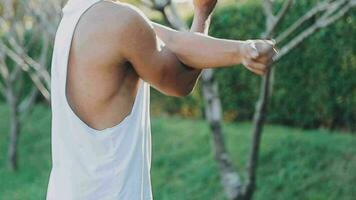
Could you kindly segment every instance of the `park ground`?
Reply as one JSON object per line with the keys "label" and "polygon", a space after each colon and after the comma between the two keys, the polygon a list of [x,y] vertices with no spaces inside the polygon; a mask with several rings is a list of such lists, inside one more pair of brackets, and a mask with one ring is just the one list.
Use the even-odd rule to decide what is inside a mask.
{"label": "park ground", "polygon": [[[323,130],[304,130],[274,125],[266,125],[263,137],[258,176],[258,186],[255,196],[257,200],[274,199],[272,200],[354,200],[356,195],[356,137],[350,134]],[[155,200],[221,200],[225,198],[219,181],[218,170],[213,158],[209,129],[206,121],[185,119],[178,117],[152,117],[153,153],[152,180]],[[8,139],[8,111],[6,106],[0,103],[0,200],[38,200],[45,199],[48,177],[51,165],[50,146],[50,111],[48,107],[42,106],[36,106],[33,112],[24,123],[19,143],[19,170],[11,173],[6,166],[6,158]],[[247,157],[249,151],[251,124],[247,123],[228,123],[224,125],[224,132],[228,148],[237,169],[244,175]]]}

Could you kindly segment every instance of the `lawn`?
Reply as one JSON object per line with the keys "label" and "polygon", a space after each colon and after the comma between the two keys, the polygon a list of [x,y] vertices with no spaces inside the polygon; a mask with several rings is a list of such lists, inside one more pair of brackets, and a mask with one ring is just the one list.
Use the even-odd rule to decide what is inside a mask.
{"label": "lawn", "polygon": [[[356,195],[356,137],[349,134],[320,130],[308,131],[280,126],[268,125],[265,129],[265,133],[263,137],[258,176],[258,186],[255,200],[330,200],[354,200]],[[152,122],[153,146],[153,155],[152,178],[154,195],[156,200],[194,200],[225,199],[220,185],[217,168],[213,158],[209,132],[206,122],[199,120],[189,120],[176,117],[153,117]],[[6,159],[8,135],[8,109],[0,104],[0,200],[38,200],[45,199],[48,177],[51,164],[50,147],[50,113],[48,107],[38,106],[24,124],[19,144],[20,168],[17,172],[10,172],[6,167]],[[247,123],[231,124],[224,124],[225,139],[236,167],[243,176],[249,149],[251,124]]]}

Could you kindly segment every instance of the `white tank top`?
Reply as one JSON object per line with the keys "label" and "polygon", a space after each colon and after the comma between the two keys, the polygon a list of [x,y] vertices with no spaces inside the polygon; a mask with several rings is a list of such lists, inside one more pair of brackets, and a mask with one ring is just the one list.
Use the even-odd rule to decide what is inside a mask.
{"label": "white tank top", "polygon": [[151,153],[151,138],[149,109],[150,87],[148,83],[139,78],[139,88],[130,114],[121,122],[114,127],[101,130],[96,130],[90,127],[77,116],[70,107],[66,99],[65,90],[67,67],[70,47],[75,27],[81,15],[93,5],[102,0],[70,0],[63,9],[63,17],[57,31],[54,47],[51,73],[52,77],[51,83],[52,107],[52,135],[51,139],[52,151],[52,169],[50,175],[47,193],[47,200],[152,200],[150,177]]}

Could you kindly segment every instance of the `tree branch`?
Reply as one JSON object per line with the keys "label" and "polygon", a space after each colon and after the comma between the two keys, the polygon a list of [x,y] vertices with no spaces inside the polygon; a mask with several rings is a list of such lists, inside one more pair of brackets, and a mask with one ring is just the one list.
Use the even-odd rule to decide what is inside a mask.
{"label": "tree branch", "polygon": [[263,0],[262,2],[263,6],[263,10],[267,18],[273,18],[275,17],[273,13],[273,4],[272,0]]}
{"label": "tree branch", "polygon": [[1,81],[0,84],[0,94],[4,94],[5,92],[5,87],[3,83]]}
{"label": "tree branch", "polygon": [[7,56],[8,56],[16,63],[25,71],[28,72],[30,77],[34,84],[35,84],[47,101],[50,101],[50,94],[46,87],[45,86],[41,81],[41,80],[37,74],[29,71],[30,67],[19,55],[18,55],[13,51],[7,47],[7,46],[2,43],[0,43],[0,47],[4,52]]}
{"label": "tree branch", "polygon": [[213,69],[205,69],[202,75],[202,91],[204,99],[205,105],[205,114],[206,118],[210,125],[212,131],[214,152],[215,161],[216,160],[218,165],[222,184],[228,199],[236,199],[242,195],[242,184],[239,175],[234,168],[226,149],[224,139],[222,132],[222,128],[221,124],[222,116],[221,102],[219,97],[218,86],[214,79],[213,73]]}
{"label": "tree branch", "polygon": [[19,111],[21,114],[21,119],[25,119],[28,114],[29,114],[31,109],[35,103],[36,101],[36,97],[38,96],[39,92],[39,91],[36,87],[32,87],[32,89],[30,93],[19,103]]}
{"label": "tree branch", "polygon": [[[256,186],[256,177],[260,145],[263,131],[263,127],[265,119],[267,112],[267,108],[268,102],[272,92],[273,81],[274,75],[273,77],[274,68],[271,68],[263,78],[261,86],[260,94],[258,102],[257,102],[253,120],[252,140],[250,153],[248,167],[248,177],[246,186],[244,190],[244,195],[243,200],[251,200]],[[324,10],[327,10],[312,26],[308,28],[300,34],[295,37],[292,41],[283,47],[279,54],[276,55],[274,59],[276,61],[287,53],[297,45],[301,43],[303,40],[311,35],[320,28],[325,27],[329,25],[333,22],[342,17],[355,3],[352,2],[356,0],[349,1],[343,8],[342,6],[345,0],[339,0],[332,3],[333,6],[323,7],[327,4],[319,4],[310,11],[299,20],[290,27],[285,34],[285,38],[306,21],[320,12]],[[267,30],[269,25],[272,25],[267,23]],[[342,7],[341,9],[338,8]]]}
{"label": "tree branch", "polygon": [[256,172],[258,164],[259,151],[263,129],[263,124],[265,120],[268,101],[270,94],[270,82],[272,70],[268,70],[267,74],[264,75],[261,84],[261,89],[259,99],[256,105],[256,110],[253,119],[252,141],[251,142],[250,152],[247,170],[248,170],[248,176],[247,181],[244,192],[245,199],[252,199],[253,193],[255,189],[256,185]]}
{"label": "tree branch", "polygon": [[165,8],[170,4],[171,4],[171,0],[166,0],[162,3],[159,3],[155,0],[145,1],[147,0],[141,0],[141,1],[145,6],[154,10],[161,11],[159,12],[164,12]]}
{"label": "tree branch", "polygon": [[310,10],[298,20],[290,26],[282,33],[277,37],[276,38],[276,42],[279,43],[280,43],[289,36],[297,29],[303,24],[307,21],[313,17],[317,14],[327,9],[331,0],[327,0],[319,3]]}
{"label": "tree branch", "polygon": [[[158,4],[155,0],[150,0],[150,3],[144,0],[141,0],[145,6],[154,10],[160,11],[165,21],[173,28],[177,30],[186,31],[188,30],[188,28],[186,24],[182,21],[177,12],[174,3],[170,0],[164,1],[166,2],[162,4]],[[170,15],[167,11],[168,8],[171,14]]]}
{"label": "tree branch", "polygon": [[[36,71],[38,72],[45,82],[48,87],[50,87],[50,75],[48,71],[47,70],[46,71],[44,66],[40,64],[29,56],[23,52],[22,48],[16,43],[16,41],[11,38],[10,37],[9,42],[10,44],[16,52],[18,54],[22,55],[22,57],[21,57],[24,61],[25,62]],[[44,48],[47,49],[48,47],[48,46]],[[47,45],[46,43],[45,45]]]}
{"label": "tree branch", "polygon": [[7,67],[6,66],[5,61],[4,63],[3,58],[0,57],[0,73],[2,76],[4,80],[10,79],[9,78],[9,71]]}
{"label": "tree branch", "polygon": [[[8,70],[4,61],[4,56],[3,51],[2,53],[0,49],[0,74],[3,78],[3,80],[4,82],[7,78],[8,79],[9,74]],[[0,92],[1,94],[5,94],[6,90],[5,92],[5,86],[3,82],[1,81],[0,82]]]}
{"label": "tree branch", "polygon": [[271,22],[270,26],[267,26],[267,30],[265,36],[266,38],[271,37],[275,29],[280,23],[284,17],[287,12],[290,8],[294,0],[285,0],[283,5],[282,6],[282,7],[278,13],[276,17],[273,17],[273,22]]}
{"label": "tree branch", "polygon": [[171,12],[171,15],[168,15],[166,14],[169,19],[171,24],[175,24],[173,25],[179,30],[184,31],[188,31],[189,29],[189,28],[186,23],[182,20],[177,11],[177,10],[176,6],[174,2],[172,2],[169,7],[168,7]]}
{"label": "tree branch", "polygon": [[[280,53],[275,56],[274,60],[277,61],[285,55],[311,35],[321,28],[328,26],[342,17],[353,7],[355,6],[354,0],[352,1],[348,1],[348,3],[346,4],[340,9],[335,13],[332,15],[329,13],[324,14],[323,16],[316,20],[316,22],[311,26],[302,32],[292,40],[281,48]],[[337,10],[333,8],[334,11]],[[341,3],[340,6],[342,5]]]}

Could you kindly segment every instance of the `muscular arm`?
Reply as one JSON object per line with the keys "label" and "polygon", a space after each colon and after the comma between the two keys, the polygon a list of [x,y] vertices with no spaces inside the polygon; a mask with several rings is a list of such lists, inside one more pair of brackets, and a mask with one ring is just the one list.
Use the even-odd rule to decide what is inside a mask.
{"label": "muscular arm", "polygon": [[181,61],[185,64],[197,69],[212,68],[229,66],[242,63],[244,45],[247,43],[243,41],[234,40],[220,39],[212,37],[196,32],[178,31],[168,27],[152,22],[155,31],[159,37],[171,51],[173,51]]}
{"label": "muscular arm", "polygon": [[[242,52],[242,47],[244,51],[247,49],[241,41],[217,39],[212,37],[206,36],[198,32],[203,32],[207,30],[208,21],[195,19],[192,27],[191,32],[181,32],[153,23],[144,16],[141,11],[133,7],[129,6],[130,8],[126,14],[125,27],[121,29],[121,36],[122,54],[133,66],[138,75],[164,94],[172,96],[185,96],[191,92],[200,73],[202,68],[226,66],[236,64],[243,62],[246,52]],[[250,62],[243,65],[250,65],[252,71],[262,74],[266,66],[255,61],[250,60]],[[158,36],[166,45],[164,47],[158,44]],[[258,59],[258,52],[255,46],[249,49],[256,50],[257,55],[253,55],[254,58]],[[267,51],[266,47],[262,52]]]}
{"label": "muscular arm", "polygon": [[[195,67],[191,67],[187,65],[183,66],[185,67],[184,72],[180,74],[182,76],[180,77],[176,77],[180,80],[186,83],[184,86],[185,87],[183,95],[186,95],[191,93],[195,87],[198,79],[199,79],[200,75],[201,75],[202,69],[197,68]],[[197,32],[202,34],[207,35],[209,29],[211,16],[207,16],[203,15],[200,13],[195,13],[192,25],[190,29],[190,32]],[[161,38],[159,37],[165,37],[170,32],[163,31],[161,32],[156,30],[155,32],[157,35],[160,40]],[[158,25],[157,23],[152,22],[154,27]],[[179,58],[180,62],[181,61],[183,59]]]}
{"label": "muscular arm", "polygon": [[[184,64],[166,45],[161,46],[159,42],[159,37],[154,30],[152,24],[140,11],[133,7],[130,7],[134,10],[131,9],[128,26],[124,32],[125,34],[123,37],[131,39],[125,41],[124,55],[133,66],[139,76],[148,82],[155,88],[166,95],[175,96],[187,96],[193,89],[197,80],[201,73],[201,69]],[[196,15],[190,31],[194,32],[207,33],[210,21],[207,17]]]}

